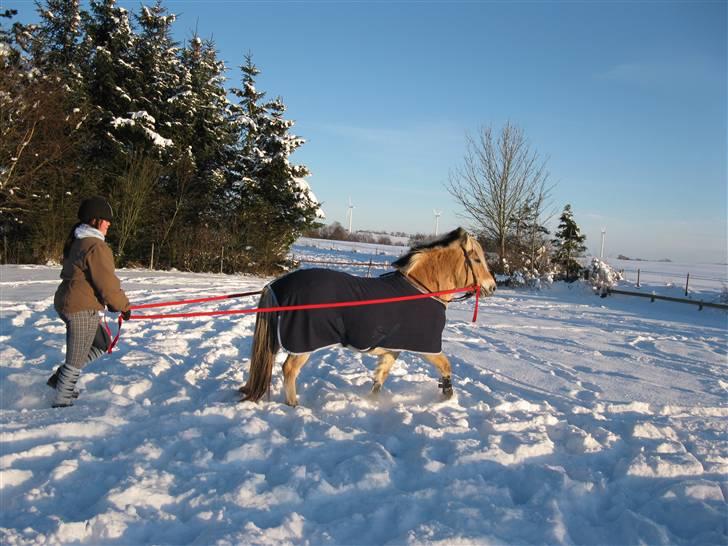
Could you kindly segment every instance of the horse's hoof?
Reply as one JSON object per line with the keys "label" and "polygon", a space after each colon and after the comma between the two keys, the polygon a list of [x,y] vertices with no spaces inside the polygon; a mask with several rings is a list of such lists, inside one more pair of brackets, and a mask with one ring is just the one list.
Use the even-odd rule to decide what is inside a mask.
{"label": "horse's hoof", "polygon": [[447,400],[453,396],[453,389],[451,379],[448,377],[442,377],[438,385],[443,391],[443,395]]}
{"label": "horse's hoof", "polygon": [[376,395],[378,395],[380,392],[382,388],[382,384],[378,382],[375,382],[372,387],[371,392],[371,394]]}

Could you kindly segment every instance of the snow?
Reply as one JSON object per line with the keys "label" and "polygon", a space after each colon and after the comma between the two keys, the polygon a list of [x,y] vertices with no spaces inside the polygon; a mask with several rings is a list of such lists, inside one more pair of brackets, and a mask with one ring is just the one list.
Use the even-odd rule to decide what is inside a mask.
{"label": "snow", "polygon": [[[727,544],[728,422],[727,316],[724,311],[623,296],[597,297],[588,285],[556,283],[541,291],[502,289],[482,303],[477,324],[471,323],[472,301],[451,305],[443,345],[453,364],[455,398],[441,400],[435,370],[413,354],[403,354],[378,397],[369,395],[375,358],[338,348],[315,353],[298,378],[300,407],[284,406],[279,369],[274,372],[271,400],[256,404],[235,402],[247,370],[254,317],[244,316],[125,323],[118,351],[83,370],[80,397],[73,408],[50,409],[52,393],[44,381],[63,357],[65,329],[51,307],[59,269],[45,266],[0,266],[0,427],[3,447],[0,459],[0,543],[5,544],[655,544]],[[133,270],[118,271],[134,304],[257,289],[266,281],[254,277]],[[392,261],[399,251],[378,247],[337,254],[339,261]],[[294,250],[297,256],[331,260],[334,252],[303,240]],[[255,297],[196,307],[230,309],[255,306]],[[702,290],[720,293],[721,282]]]}
{"label": "snow", "polygon": [[149,140],[150,140],[157,146],[164,148],[174,144],[172,140],[163,137],[154,131],[145,126],[146,123],[152,126],[156,123],[155,118],[150,115],[145,111],[141,111],[137,112],[130,112],[130,118],[114,117],[110,124],[115,128],[126,126],[134,127],[138,124]]}

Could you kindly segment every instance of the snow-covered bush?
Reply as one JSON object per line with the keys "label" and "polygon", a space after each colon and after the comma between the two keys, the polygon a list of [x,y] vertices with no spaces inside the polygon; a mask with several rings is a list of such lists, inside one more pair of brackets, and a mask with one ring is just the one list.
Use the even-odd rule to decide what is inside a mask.
{"label": "snow-covered bush", "polygon": [[507,275],[498,275],[497,282],[505,284],[512,287],[525,287],[538,290],[551,286],[554,283],[553,274],[549,272],[541,273],[534,269],[523,268],[515,271]]}
{"label": "snow-covered bush", "polygon": [[616,285],[618,281],[623,279],[622,275],[609,265],[598,258],[594,257],[586,268],[588,280],[592,286],[602,294],[606,293],[606,290]]}

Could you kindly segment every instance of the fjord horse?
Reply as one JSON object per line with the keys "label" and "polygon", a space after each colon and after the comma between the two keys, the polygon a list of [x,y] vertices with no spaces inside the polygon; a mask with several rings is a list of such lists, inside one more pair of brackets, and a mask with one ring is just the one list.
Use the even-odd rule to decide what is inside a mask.
{"label": "fjord horse", "polygon": [[[451,364],[441,349],[446,307],[458,294],[448,295],[395,303],[357,307],[264,313],[257,314],[248,381],[240,390],[243,400],[257,401],[269,391],[275,354],[281,349],[289,353],[283,365],[285,400],[291,406],[297,405],[296,378],[313,350],[334,345],[342,345],[379,357],[373,380],[372,393],[379,392],[401,350],[416,352],[436,367],[441,376],[439,384],[445,397],[452,397]],[[459,228],[432,243],[416,246],[392,264],[396,271],[371,280],[325,269],[298,270],[277,279],[265,287],[259,302],[259,308],[316,303],[372,299],[407,294],[431,293],[479,285],[484,296],[491,295],[497,286],[487,266],[483,250],[476,238]]]}

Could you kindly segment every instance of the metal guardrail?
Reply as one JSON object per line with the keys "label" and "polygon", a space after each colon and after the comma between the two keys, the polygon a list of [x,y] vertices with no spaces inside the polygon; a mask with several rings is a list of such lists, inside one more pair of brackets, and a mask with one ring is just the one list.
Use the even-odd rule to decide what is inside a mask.
{"label": "metal guardrail", "polygon": [[646,298],[650,298],[652,302],[659,300],[698,305],[700,311],[704,307],[719,308],[717,309],[728,310],[728,304],[716,303],[699,300],[693,300],[685,298],[681,298],[636,292],[609,288],[607,291],[608,294],[615,294],[640,297]]}

